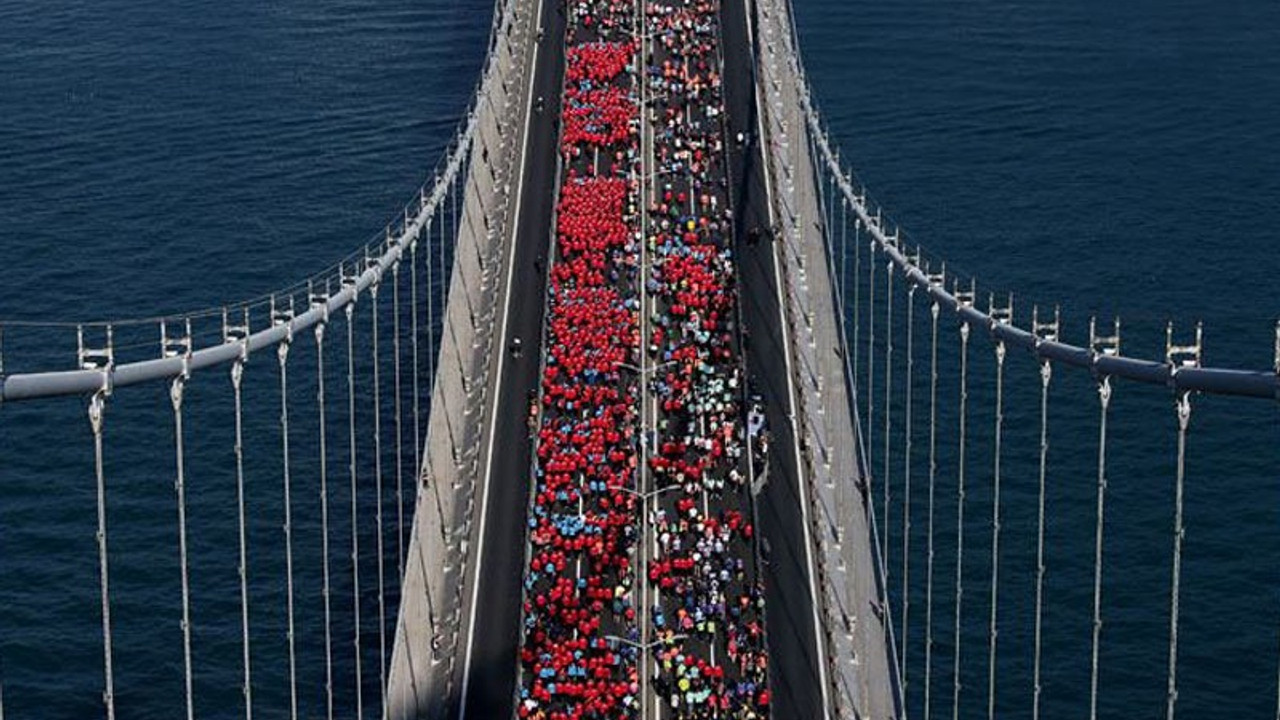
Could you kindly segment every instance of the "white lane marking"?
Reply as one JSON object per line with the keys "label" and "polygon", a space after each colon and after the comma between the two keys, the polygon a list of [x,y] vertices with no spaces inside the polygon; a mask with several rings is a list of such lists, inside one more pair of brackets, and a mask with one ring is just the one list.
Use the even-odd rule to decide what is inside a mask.
{"label": "white lane marking", "polygon": [[[475,630],[478,607],[477,601],[480,582],[479,568],[483,565],[486,526],[496,424],[498,413],[497,402],[502,385],[505,355],[505,348],[499,346],[495,390],[495,401],[490,421],[485,476],[480,511],[480,524],[468,627],[468,644],[464,666],[458,720],[466,720],[468,695],[475,640]],[[507,334],[516,245],[519,231],[525,169],[529,161],[527,155],[532,117],[532,107],[540,44],[535,36],[532,60],[528,66],[530,73],[527,92],[519,178],[517,185],[508,256],[508,269],[505,283],[503,311],[499,341],[504,342]],[[539,0],[532,21],[541,23],[543,2]]]}
{"label": "white lane marking", "polygon": [[[778,246],[774,238],[773,260],[780,322],[786,351],[784,355],[787,377],[789,410],[788,417],[793,433],[793,449],[795,456],[798,486],[801,497],[801,507],[813,620],[815,647],[819,654],[818,663],[824,717],[832,717],[829,698],[826,661],[822,650],[824,646],[818,607],[820,600],[816,587],[809,514],[809,503],[806,484],[801,476],[803,466],[799,448],[799,435],[795,413],[796,407],[789,330],[785,315],[785,301],[782,290],[782,273],[778,257]],[[760,143],[762,159],[768,162],[764,157],[764,109],[761,104],[761,97],[764,90],[760,85],[760,58],[756,57],[755,67],[758,143]],[[772,185],[769,172],[766,167],[763,172],[766,194],[769,201],[767,205],[771,227],[775,226]],[[754,54],[755,44],[752,18],[749,9],[746,18],[749,42]]]}

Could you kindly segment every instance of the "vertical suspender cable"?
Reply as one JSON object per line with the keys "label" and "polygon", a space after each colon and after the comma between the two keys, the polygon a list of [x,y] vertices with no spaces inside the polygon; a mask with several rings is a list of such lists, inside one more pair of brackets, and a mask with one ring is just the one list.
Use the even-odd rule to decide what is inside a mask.
{"label": "vertical suspender cable", "polygon": [[453,240],[455,251],[458,243],[457,239],[459,234],[458,201],[460,172],[456,173],[451,181],[450,201],[451,205],[451,235]]}
{"label": "vertical suspender cable", "polygon": [[[847,298],[847,223],[848,200],[842,193],[841,200],[840,244],[840,251],[839,255],[840,261],[838,278],[839,292],[841,300],[842,316]],[[843,316],[841,320],[842,325],[846,320]]]}
{"label": "vertical suspender cable", "polygon": [[826,233],[828,238],[832,238],[832,231],[835,221],[835,206],[836,178],[834,174],[827,170],[828,186],[828,192],[824,199],[824,203],[827,213]]}
{"label": "vertical suspender cable", "polygon": [[853,245],[855,250],[853,284],[854,302],[854,334],[851,354],[853,358],[853,372],[855,380],[855,392],[859,389],[857,385],[857,379],[859,375],[859,360],[861,341],[861,237],[862,218],[854,218],[855,237]]}
{"label": "vertical suspender cable", "polygon": [[351,489],[351,512],[353,600],[354,638],[356,720],[363,720],[363,694],[362,663],[360,641],[361,622],[359,569],[360,561],[359,542],[356,419],[354,354],[355,298],[346,306],[347,326],[347,370],[349,433],[349,466]]}
{"label": "vertical suspender cable", "polygon": [[88,413],[94,438],[95,468],[97,487],[97,511],[98,527],[96,538],[98,546],[104,657],[104,684],[103,698],[107,713],[107,720],[115,720],[113,662],[108,561],[108,540],[106,520],[106,490],[104,466],[103,437],[106,394],[106,388],[93,394],[89,404]]}
{"label": "vertical suspender cable", "polygon": [[1178,450],[1176,472],[1174,540],[1172,570],[1170,632],[1168,670],[1167,707],[1166,720],[1174,720],[1178,693],[1177,688],[1177,673],[1178,639],[1180,611],[1180,587],[1182,554],[1185,531],[1183,520],[1186,438],[1192,411],[1189,392],[1183,391],[1178,395],[1176,407],[1178,424]]}
{"label": "vertical suspender cable", "polygon": [[287,368],[287,362],[290,346],[290,338],[277,345],[277,354],[280,372],[280,392],[281,412],[280,417],[282,444],[282,465],[284,512],[284,531],[286,546],[287,592],[287,640],[289,656],[290,696],[291,720],[297,720],[297,691],[294,614],[292,533],[291,522],[291,483],[289,457],[289,430]]}
{"label": "vertical suspender cable", "polygon": [[[242,388],[245,359],[243,354],[232,366],[230,372],[234,395],[235,433],[234,451],[236,464],[237,514],[239,538],[239,568],[242,639],[242,660],[243,670],[242,691],[244,698],[246,720],[252,720],[251,652],[249,626],[249,601],[247,577],[247,543],[245,497],[243,438],[243,397]],[[246,337],[248,327],[246,321]]]}
{"label": "vertical suspender cable", "polygon": [[[442,288],[438,304],[433,302],[438,282],[438,278],[429,246],[425,252],[426,266],[426,288],[427,300],[425,332],[428,346],[427,355],[427,371],[428,385],[426,389],[429,396],[434,392],[434,381],[436,370],[437,357],[435,347],[434,327],[436,316],[432,305],[443,306],[446,299]],[[438,240],[439,267],[442,274],[444,266],[444,223],[441,217],[440,228],[440,236]],[[443,338],[443,322],[442,325],[442,340]]]}
{"label": "vertical suspender cable", "polygon": [[420,485],[418,477],[422,464],[420,398],[420,388],[419,331],[417,239],[410,244],[410,276],[411,291],[410,295],[411,315],[411,354],[413,367],[411,384],[412,392],[413,435],[414,439],[414,464],[413,468],[415,488],[415,496]]}
{"label": "vertical suspender cable", "polygon": [[1003,340],[997,340],[995,345],[996,361],[996,395],[994,445],[992,539],[989,639],[988,696],[988,720],[995,720],[996,677],[997,673],[998,607],[999,552],[1001,524],[1001,474],[1002,434],[1004,414],[1003,402],[1004,369],[1006,353],[1006,346]]}
{"label": "vertical suspender cable", "polygon": [[190,599],[187,540],[185,494],[185,449],[182,406],[186,377],[180,375],[172,380],[170,387],[170,396],[174,417],[176,478],[175,487],[178,509],[179,531],[179,549],[181,573],[182,613],[181,627],[183,635],[185,694],[187,720],[194,720],[194,709],[190,621]]}
{"label": "vertical suspender cable", "polygon": [[[893,308],[894,266],[891,259],[886,264],[886,286],[884,392],[884,455],[882,459],[883,475],[881,482],[883,498],[882,520],[883,518],[883,576],[886,612],[889,610],[889,556],[892,546],[889,541],[891,532],[890,515],[891,501],[890,482],[891,421],[893,334]],[[905,646],[899,654],[900,659],[905,656]]]}
{"label": "vertical suspender cable", "polygon": [[1039,720],[1041,692],[1041,660],[1043,605],[1043,589],[1046,570],[1044,555],[1047,461],[1049,449],[1048,434],[1048,405],[1049,389],[1052,376],[1052,366],[1049,360],[1041,360],[1040,442],[1036,580],[1033,667],[1033,707],[1032,720]]}
{"label": "vertical suspender cable", "polygon": [[401,366],[400,309],[400,281],[399,260],[392,265],[393,285],[393,381],[395,425],[396,486],[397,508],[397,544],[399,579],[403,579],[405,564],[404,542],[403,441]]}
{"label": "vertical suspender cable", "polygon": [[[867,367],[866,398],[867,416],[865,426],[868,438],[867,447],[868,454],[867,461],[869,475],[873,475],[871,471],[875,465],[871,452],[875,445],[871,440],[871,430],[874,426],[874,365],[875,311],[875,270],[876,264],[874,240],[869,245],[868,280],[868,323],[867,346]],[[874,506],[874,500],[870,503]]]}
{"label": "vertical suspender cable", "polygon": [[904,698],[907,684],[908,669],[907,656],[909,623],[908,623],[910,580],[909,568],[911,520],[911,480],[912,442],[914,362],[914,297],[917,285],[909,283],[907,298],[906,363],[904,429],[903,507],[901,628],[901,678],[904,689]]}
{"label": "vertical suspender cable", "polygon": [[376,276],[371,288],[372,350],[372,369],[374,412],[373,432],[374,448],[374,469],[375,475],[378,575],[379,640],[380,674],[380,698],[385,698],[386,676],[385,605],[384,565],[385,561],[384,548],[384,529],[383,504],[384,497],[382,469],[380,365],[378,303],[380,278]]}
{"label": "vertical suspender cable", "polygon": [[933,589],[935,552],[934,547],[935,493],[937,467],[937,407],[938,367],[938,331],[940,308],[939,302],[935,298],[931,305],[931,354],[930,399],[929,462],[929,479],[927,520],[926,617],[924,711],[924,720],[929,720],[931,707],[931,687],[933,636]]}
{"label": "vertical suspender cable", "polygon": [[969,325],[966,321],[960,324],[961,350],[961,365],[958,419],[959,427],[957,489],[957,534],[955,588],[953,688],[953,720],[959,720],[959,710],[962,638],[961,634],[964,525],[967,416],[967,377]]}
{"label": "vertical suspender cable", "polygon": [[[327,483],[327,436],[324,349],[324,335],[328,318],[315,326],[317,390],[316,394],[319,440],[319,492],[321,508],[322,543],[322,591],[325,627],[325,674],[326,716],[329,720],[333,719],[332,627],[331,618],[331,590],[329,548],[329,517]],[[326,305],[328,299],[327,295],[322,298]]]}
{"label": "vertical suspender cable", "polygon": [[1097,486],[1094,581],[1090,693],[1090,720],[1097,720],[1097,708],[1099,652],[1100,633],[1102,628],[1101,607],[1105,497],[1107,484],[1106,473],[1107,419],[1112,390],[1109,376],[1102,376],[1098,386],[1100,405],[1099,441],[1097,472]]}

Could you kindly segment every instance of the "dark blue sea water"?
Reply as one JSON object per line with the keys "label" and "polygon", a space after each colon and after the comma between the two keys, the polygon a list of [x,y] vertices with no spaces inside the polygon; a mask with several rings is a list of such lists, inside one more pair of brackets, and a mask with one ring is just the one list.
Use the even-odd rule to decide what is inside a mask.
{"label": "dark blue sea water", "polygon": [[[1067,338],[1082,344],[1090,313],[1124,316],[1126,353],[1159,358],[1166,319],[1185,330],[1204,319],[1207,362],[1263,369],[1271,366],[1273,324],[1279,313],[1275,229],[1280,221],[1280,8],[1269,2],[993,2],[797,0],[798,24],[816,94],[847,159],[911,236],[992,291],[1014,291],[1022,317],[1031,302],[1063,305]],[[253,2],[0,2],[0,320],[79,320],[158,315],[256,296],[327,267],[380,230],[431,171],[474,85],[493,6],[477,0]],[[1280,420],[1274,403],[1197,398],[1189,463],[1179,711],[1186,715],[1258,717],[1274,713],[1280,645],[1280,451]],[[0,410],[0,668],[10,717],[81,718],[101,712],[92,456],[81,402]],[[1102,716],[1155,715],[1164,709],[1174,445],[1172,404],[1167,391],[1120,386],[1112,417],[1099,708]],[[181,644],[168,408],[159,387],[119,394],[111,409],[109,459],[120,717],[169,719],[181,708]],[[1097,397],[1086,377],[1054,378],[1045,625],[1045,707],[1049,717],[1079,717],[1088,710],[1097,430]],[[226,394],[196,383],[191,464],[211,469],[190,481],[198,709],[205,718],[239,713],[239,635]],[[1035,366],[1011,359],[1006,406],[998,706],[1007,717],[1028,715],[1038,417]],[[251,545],[265,549],[254,561],[255,701],[274,718],[286,708],[278,497],[276,406],[269,381],[250,391]],[[961,715],[978,718],[985,710],[993,413],[991,346],[975,340],[970,408]],[[957,442],[954,326],[944,326],[940,423],[933,708],[950,712]],[[916,713],[922,703],[925,432],[916,424],[907,698]],[[320,587],[313,571],[300,584],[302,708],[308,717],[324,708],[317,619]],[[37,355],[74,363],[74,335],[10,329],[5,335],[7,370]],[[300,552],[315,569],[316,501],[310,485],[296,506]],[[903,436],[905,355],[898,339],[892,434]],[[339,702],[351,707],[349,626],[342,626]],[[901,567],[901,508],[894,507],[889,538],[891,583]],[[917,424],[929,408],[921,354],[913,387]],[[900,502],[904,443],[895,440],[888,478]],[[880,469],[883,412],[867,440]],[[314,467],[302,460],[295,472],[314,484]],[[917,349],[923,348],[925,315],[916,315]]]}

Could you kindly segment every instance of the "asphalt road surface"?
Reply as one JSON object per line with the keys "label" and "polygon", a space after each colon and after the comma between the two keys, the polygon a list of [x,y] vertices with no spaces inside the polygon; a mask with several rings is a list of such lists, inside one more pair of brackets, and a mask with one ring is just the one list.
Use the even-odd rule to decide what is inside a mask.
{"label": "asphalt road surface", "polygon": [[[481,720],[513,717],[521,610],[521,588],[524,566],[529,478],[532,456],[527,423],[529,392],[537,387],[544,307],[546,262],[550,246],[552,207],[556,184],[557,128],[564,63],[564,15],[559,0],[542,0],[542,37],[534,73],[532,97],[543,97],[544,107],[530,109],[527,152],[525,157],[510,292],[506,298],[507,335],[495,343],[495,352],[508,352],[513,338],[521,339],[522,349],[519,357],[507,356],[496,392],[492,465],[488,470],[486,537],[482,571],[475,574],[478,584],[475,636],[467,639],[472,645],[471,675],[464,700],[466,717]],[[521,133],[513,141],[524,142]]]}
{"label": "asphalt road surface", "polygon": [[[728,129],[737,254],[743,319],[749,336],[745,344],[747,369],[755,392],[762,394],[773,442],[768,464],[769,479],[759,497],[759,530],[767,548],[765,574],[773,717],[787,720],[822,719],[818,664],[821,660],[814,631],[797,469],[788,415],[792,411],[774,265],[763,163],[758,143],[753,63],[734,60],[753,57],[746,16],[751,0],[724,0],[721,19]],[[478,574],[476,637],[466,639],[472,646],[471,676],[467,686],[466,717],[481,720],[513,717],[519,637],[521,585],[524,567],[531,448],[526,424],[529,392],[537,387],[544,307],[546,259],[550,252],[552,208],[556,183],[557,126],[564,66],[564,17],[560,0],[543,0],[541,42],[532,96],[544,98],[544,108],[531,112],[510,293],[507,297],[507,333],[496,346],[506,353],[513,338],[520,337],[523,348],[520,358],[508,357],[495,394],[494,449],[487,506],[484,571]],[[752,140],[744,150],[732,140],[741,131]]]}
{"label": "asphalt road surface", "polygon": [[[724,0],[721,11],[725,62],[724,74],[730,139],[730,172],[734,180],[737,254],[741,284],[740,299],[746,333],[746,362],[752,389],[763,397],[768,427],[773,439],[768,460],[768,481],[757,499],[761,535],[766,548],[766,621],[769,637],[770,681],[774,694],[772,716],[780,720],[824,720],[819,669],[822,659],[815,632],[804,531],[798,469],[789,419],[793,406],[787,379],[786,349],[778,303],[778,281],[775,270],[764,162],[759,139],[753,48],[747,18],[753,0]],[[749,141],[740,149],[734,139],[740,131]]]}

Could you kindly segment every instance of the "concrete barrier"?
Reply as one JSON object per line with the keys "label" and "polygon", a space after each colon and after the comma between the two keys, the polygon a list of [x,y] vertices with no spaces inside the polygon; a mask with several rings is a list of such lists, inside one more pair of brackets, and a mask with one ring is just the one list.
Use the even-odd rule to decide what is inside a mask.
{"label": "concrete barrier", "polygon": [[834,286],[822,206],[801,99],[803,81],[788,0],[760,0],[755,4],[767,162],[773,181],[775,210],[781,224],[778,237],[798,406],[796,421],[802,446],[822,607],[823,640],[834,715],[841,718],[895,718],[900,715],[890,613],[883,595],[874,517],[864,490],[869,483],[853,397],[845,372],[843,327]]}
{"label": "concrete barrier", "polygon": [[491,413],[492,362],[498,292],[509,236],[512,180],[522,168],[515,139],[524,120],[519,101],[532,74],[529,61],[536,20],[532,0],[499,0],[486,69],[473,109],[476,121],[467,168],[454,192],[460,193],[455,244],[422,462],[383,717],[392,720],[444,717],[456,703],[460,666],[458,649],[465,593],[475,573],[468,563],[476,517],[476,483],[482,469],[479,453],[485,418]]}

